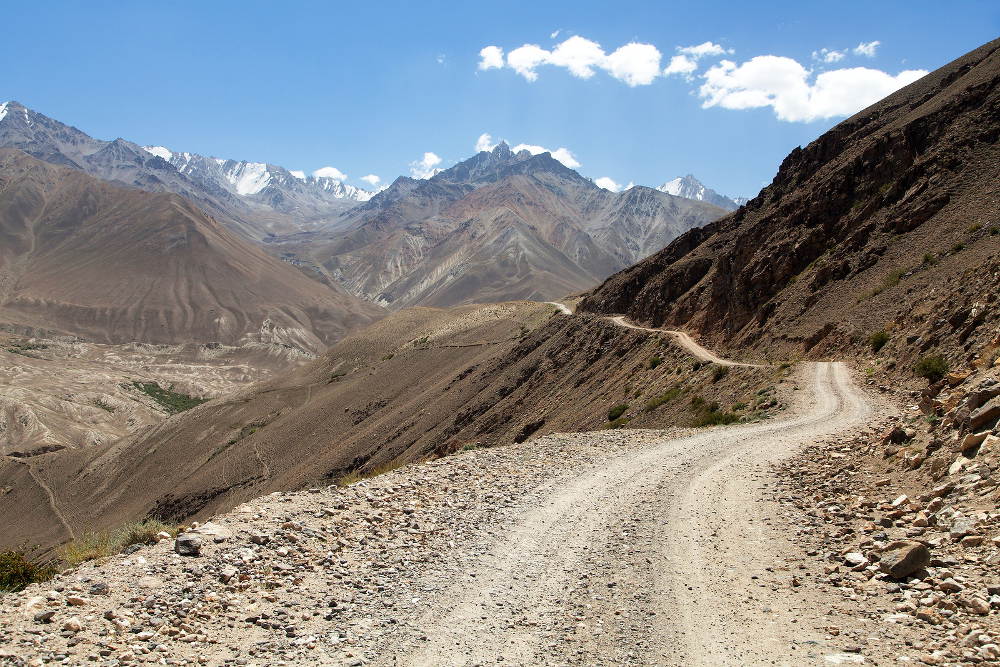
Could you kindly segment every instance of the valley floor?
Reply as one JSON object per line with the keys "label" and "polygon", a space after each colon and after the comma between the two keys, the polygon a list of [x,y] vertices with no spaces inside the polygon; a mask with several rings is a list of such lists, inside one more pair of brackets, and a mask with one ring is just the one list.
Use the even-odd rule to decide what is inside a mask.
{"label": "valley floor", "polygon": [[793,409],[781,420],[695,431],[614,430],[545,436],[519,445],[465,453],[409,467],[346,487],[270,494],[215,519],[221,529],[203,528],[204,545],[198,558],[176,555],[171,539],[98,565],[91,564],[1,602],[0,653],[15,661],[42,659],[151,662],[166,658],[216,664],[472,664],[800,664],[862,661],[859,651],[878,664],[892,649],[885,637],[856,641],[875,633],[860,616],[839,620],[839,637],[827,632],[830,597],[800,585],[793,568],[804,559],[775,497],[771,465],[820,438],[859,429],[875,410],[841,364],[805,364]]}

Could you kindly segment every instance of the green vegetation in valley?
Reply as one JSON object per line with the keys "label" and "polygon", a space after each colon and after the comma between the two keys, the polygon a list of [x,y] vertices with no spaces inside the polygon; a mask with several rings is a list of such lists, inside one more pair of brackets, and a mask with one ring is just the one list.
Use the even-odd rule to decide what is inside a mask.
{"label": "green vegetation in valley", "polygon": [[708,402],[700,396],[696,396],[691,399],[690,406],[691,410],[694,414],[693,426],[698,427],[731,424],[740,421],[741,415],[731,412],[727,412],[721,411],[720,406],[718,402]]}
{"label": "green vegetation in valley", "polygon": [[[132,381],[131,386],[145,394],[155,401],[169,414],[176,414],[194,408],[210,399],[197,397],[173,391],[173,385],[169,388],[161,388],[157,382],[146,382]],[[126,389],[129,385],[123,385]]]}

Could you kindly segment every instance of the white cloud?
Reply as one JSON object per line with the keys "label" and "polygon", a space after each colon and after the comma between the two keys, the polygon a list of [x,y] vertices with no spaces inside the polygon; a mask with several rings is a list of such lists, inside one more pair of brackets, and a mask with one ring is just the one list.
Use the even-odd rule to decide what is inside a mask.
{"label": "white cloud", "polygon": [[503,49],[497,46],[489,46],[482,48],[479,54],[481,58],[478,67],[481,70],[486,70],[494,68],[502,68],[504,65],[504,56]]}
{"label": "white cloud", "polygon": [[330,178],[334,180],[343,182],[347,180],[348,176],[336,168],[331,166],[327,166],[316,170],[311,174],[317,178]]}
{"label": "white cloud", "polygon": [[661,54],[657,48],[649,44],[631,43],[619,48],[607,57],[605,68],[616,78],[622,81],[631,87],[651,84],[659,74]]}
{"label": "white cloud", "polygon": [[582,165],[575,157],[569,149],[563,147],[553,150],[537,145],[519,144],[510,149],[515,153],[526,150],[533,155],[537,155],[546,152],[551,153],[552,157],[571,169],[576,169]]}
{"label": "white cloud", "polygon": [[509,52],[507,56],[507,64],[519,74],[529,81],[536,81],[538,76],[535,70],[536,67],[547,62],[552,53],[536,45],[530,44],[526,44]]}
{"label": "white cloud", "polygon": [[443,65],[446,61],[446,54],[438,54],[436,57],[436,62]]}
{"label": "white cloud", "polygon": [[812,53],[812,59],[827,63],[834,63],[840,61],[846,56],[846,52],[823,48]]}
{"label": "white cloud", "polygon": [[698,45],[683,47],[677,47],[678,53],[692,57],[695,60],[708,56],[717,56],[734,53],[732,49],[726,49],[720,45],[709,41]]}
{"label": "white cloud", "polygon": [[794,59],[764,54],[739,65],[726,59],[706,72],[699,94],[703,99],[703,108],[718,106],[729,109],[743,109],[772,107],[778,119],[795,122],[805,122],[852,114],[926,74],[925,70],[906,70],[894,76],[882,71],[866,68],[841,69],[822,72],[811,83],[812,73]]}
{"label": "white cloud", "polygon": [[290,170],[290,172],[289,173],[299,180],[305,180],[306,177],[304,171],[298,170]]}
{"label": "white cloud", "polygon": [[601,177],[594,180],[594,182],[597,186],[615,193],[622,191],[622,186],[609,177]]}
{"label": "white cloud", "polygon": [[877,48],[880,46],[881,42],[877,40],[865,43],[863,42],[852,50],[855,55],[865,56],[871,58],[875,56]]}
{"label": "white cloud", "polygon": [[559,35],[561,33],[561,29],[558,29],[549,34],[551,39],[556,39]]}
{"label": "white cloud", "polygon": [[367,183],[373,187],[377,187],[381,180],[379,176],[373,174],[369,174],[362,177],[361,176],[361,180]]}
{"label": "white cloud", "polygon": [[594,73],[594,67],[599,67],[605,60],[606,56],[604,51],[598,43],[579,36],[573,36],[558,44],[555,48],[547,57],[546,63],[567,68],[576,77],[586,79],[590,78]]}
{"label": "white cloud", "polygon": [[410,172],[413,178],[422,179],[427,179],[438,173],[442,169],[436,168],[443,160],[433,152],[425,152],[422,159],[410,163]]}
{"label": "white cloud", "polygon": [[491,135],[487,133],[484,133],[480,135],[475,144],[475,149],[477,152],[486,151],[491,151],[495,146]]}
{"label": "white cloud", "polygon": [[[652,44],[628,43],[608,55],[597,42],[578,36],[572,36],[556,45],[551,51],[534,44],[525,44],[510,51],[506,57],[506,65],[529,81],[536,81],[538,77],[537,69],[544,64],[565,68],[577,78],[590,79],[598,68],[630,86],[649,85],[659,73],[661,54]],[[489,69],[502,66],[499,62],[504,50],[492,45],[480,51],[479,69]]]}
{"label": "white cloud", "polygon": [[690,81],[693,77],[693,73],[697,70],[699,60],[705,57],[722,55],[733,52],[732,48],[728,50],[718,44],[706,40],[703,44],[676,48],[679,55],[673,56],[663,72],[663,76],[679,75]]}
{"label": "white cloud", "polygon": [[672,57],[667,67],[664,69],[663,74],[667,76],[675,74],[683,76],[687,78],[691,78],[691,74],[697,69],[697,63],[686,55],[677,55]]}

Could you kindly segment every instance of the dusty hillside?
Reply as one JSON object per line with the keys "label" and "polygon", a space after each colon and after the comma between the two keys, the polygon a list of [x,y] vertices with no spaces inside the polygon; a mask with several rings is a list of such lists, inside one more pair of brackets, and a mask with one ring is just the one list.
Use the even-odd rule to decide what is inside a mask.
{"label": "dusty hillside", "polygon": [[965,357],[996,333],[996,297],[1000,283],[1000,146],[1000,42],[992,42],[940,69],[843,122],[807,146],[788,155],[771,185],[742,209],[709,226],[689,232],[652,257],[612,277],[583,301],[582,310],[606,313],[624,313],[641,322],[688,328],[729,349],[750,347],[776,357],[806,354],[815,357],[862,352],[872,334],[883,329],[891,335],[885,351],[908,369],[917,356],[943,351],[954,359]]}
{"label": "dusty hillside", "polygon": [[73,334],[96,342],[127,342],[176,343],[217,341],[230,344],[250,342],[281,343],[316,352],[351,329],[378,318],[383,311],[335,288],[327,289],[233,235],[186,200],[176,195],[153,194],[111,186],[75,170],[44,163],[16,150],[0,149],[0,322],[17,332]]}
{"label": "dusty hillside", "polygon": [[27,339],[0,335],[0,454],[24,458],[65,448],[84,447],[109,442],[157,422],[191,403],[186,397],[205,399],[218,397],[308,361],[314,357],[291,347],[258,343],[235,347],[215,343],[167,346],[144,343],[109,345],[62,339]]}
{"label": "dusty hillside", "polygon": [[[781,408],[772,388],[788,369],[721,368],[695,361],[666,335],[627,329],[601,318],[560,315],[551,305],[523,302],[442,310],[420,308],[403,311],[341,342],[315,362],[290,374],[200,406],[112,445],[33,457],[33,469],[52,489],[65,521],[81,529],[113,526],[125,520],[151,515],[172,519],[204,516],[268,492],[334,481],[355,470],[366,471],[479,446],[519,441],[545,433],[594,429],[609,425],[609,410],[624,405],[614,425],[652,426],[692,424],[716,407],[718,412],[753,419]],[[45,545],[66,539],[38,485],[25,478],[20,465],[8,460],[0,465],[0,477],[11,481],[12,491],[0,497],[0,507],[11,516],[22,516],[3,538],[26,537]]]}
{"label": "dusty hillside", "polygon": [[266,239],[270,249],[280,256],[307,266],[354,293],[395,310],[416,305],[442,306],[519,299],[547,300],[589,288],[610,274],[652,253],[688,229],[708,223],[725,213],[722,208],[638,186],[617,194],[601,188],[546,153],[535,156],[523,150],[515,154],[503,142],[490,152],[484,151],[426,180],[401,178],[321,232]]}

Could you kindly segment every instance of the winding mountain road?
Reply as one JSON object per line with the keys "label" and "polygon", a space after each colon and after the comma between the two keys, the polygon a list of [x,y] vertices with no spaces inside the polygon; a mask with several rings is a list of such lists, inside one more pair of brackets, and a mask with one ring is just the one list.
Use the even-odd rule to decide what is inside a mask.
{"label": "winding mountain road", "polygon": [[[764,368],[766,365],[738,362],[720,357],[695,341],[688,333],[678,330],[659,329],[641,326],[628,322],[624,315],[606,317],[608,320],[620,326],[631,329],[661,334],[669,334],[674,337],[677,343],[695,357],[700,360],[724,366]],[[563,315],[574,315],[573,311],[564,303],[552,301],[546,303],[556,306]]]}
{"label": "winding mountain road", "polygon": [[[777,503],[763,495],[760,482],[767,465],[822,437],[861,426],[872,410],[841,363],[806,364],[806,384],[790,419],[705,430],[612,459],[526,503],[521,520],[496,535],[475,566],[477,586],[462,581],[440,597],[425,620],[427,644],[397,659],[397,664],[419,665],[538,664],[629,664],[704,665],[809,664],[812,644],[800,641],[806,615],[821,616],[824,607],[802,596],[763,587],[773,564],[796,549],[778,526]],[[559,618],[574,596],[582,596],[587,612],[576,619],[587,630],[584,643],[551,642],[552,619]],[[562,653],[570,645],[573,655]]]}

